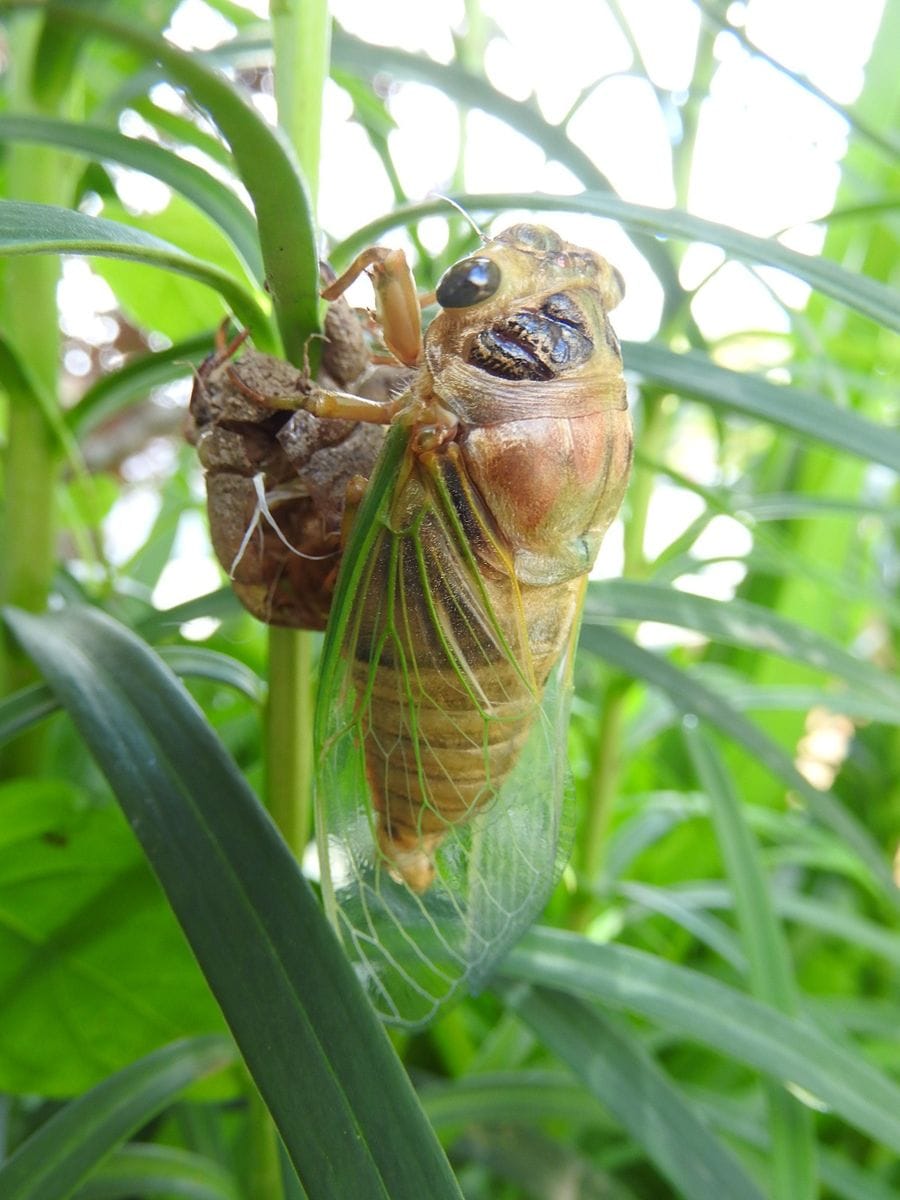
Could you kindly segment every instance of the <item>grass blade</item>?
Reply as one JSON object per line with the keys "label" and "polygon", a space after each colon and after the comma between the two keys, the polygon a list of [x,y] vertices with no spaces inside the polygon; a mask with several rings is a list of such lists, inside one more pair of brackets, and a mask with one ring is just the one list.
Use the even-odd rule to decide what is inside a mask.
{"label": "grass blade", "polygon": [[657,621],[694,630],[720,642],[778,655],[839,677],[900,715],[900,683],[871,664],[850,654],[840,646],[812,630],[759,605],[737,599],[723,602],[654,583],[622,579],[612,579],[590,584],[585,606],[584,621],[589,624],[605,624],[611,620]]}
{"label": "grass blade", "polygon": [[[709,738],[694,722],[684,721],[684,735],[694,768],[711,803],[711,816],[734,899],[735,911],[747,960],[751,994],[789,1015],[794,1015],[799,1007],[787,945],[775,916],[755,841],[743,818],[741,806],[725,768]],[[782,1200],[813,1200],[817,1190],[813,1126],[810,1111],[781,1087],[771,1084],[767,1088],[772,1153],[771,1160],[772,1194]]]}
{"label": "grass blade", "polygon": [[622,347],[625,364],[646,378],[712,405],[743,413],[791,430],[808,438],[900,471],[900,436],[894,430],[870,421],[851,409],[839,408],[820,397],[792,386],[779,386],[750,373],[733,371],[715,364],[704,354],[694,351],[677,353],[657,344],[626,342]]}
{"label": "grass blade", "polygon": [[232,191],[206,171],[169,150],[152,142],[127,136],[107,128],[44,117],[0,114],[0,141],[11,140],[62,147],[99,160],[113,162],[138,170],[163,182],[182,195],[208,216],[229,239],[257,284],[263,287],[265,277],[253,215]]}
{"label": "grass blade", "polygon": [[709,1046],[784,1083],[798,1085],[869,1136],[900,1152],[900,1087],[843,1044],[834,1042],[801,1019],[791,1018],[699,972],[661,960],[655,956],[626,946],[594,943],[581,936],[557,930],[539,929],[530,932],[505,960],[500,976],[576,994],[610,1008],[641,1015],[700,1044]]}
{"label": "grass blade", "polygon": [[0,201],[0,255],[70,253],[124,258],[179,272],[217,290],[241,322],[252,329],[257,343],[272,348],[269,319],[254,296],[229,274],[214,264],[197,259],[169,243],[130,226],[62,208],[29,202]]}
{"label": "grass blade", "polygon": [[[597,191],[568,196],[528,193],[456,193],[451,198],[474,214],[498,214],[510,209],[587,213],[615,220],[631,231],[720,246],[737,259],[778,267],[810,284],[813,288],[864,314],[889,329],[900,330],[900,305],[894,290],[867,276],[857,275],[821,257],[808,256],[786,248],[774,239],[760,238],[677,209],[661,209],[629,203],[612,194]],[[336,267],[345,265],[358,251],[378,240],[386,231],[411,224],[428,216],[446,215],[446,201],[436,200],[400,206],[391,213],[365,225],[333,248],[332,255]]]}
{"label": "grass blade", "polygon": [[451,1172],[398,1061],[297,864],[202,715],[179,683],[142,642],[97,610],[83,608],[37,617],[13,610],[6,616],[15,634],[46,677],[107,776],[165,890],[280,1131],[295,1167],[311,1199],[355,1195],[396,1199],[460,1196]]}
{"label": "grass blade", "polygon": [[238,172],[253,201],[268,286],[277,300],[276,311],[285,351],[294,363],[302,364],[306,332],[318,328],[318,252],[309,194],[293,153],[277,129],[273,129],[233,85],[192,55],[181,51],[160,36],[136,23],[119,20],[80,0],[47,4],[48,19],[83,33],[94,33],[117,40],[163,66],[168,81],[187,89],[195,103],[205,109],[231,146]]}
{"label": "grass blade", "polygon": [[700,1120],[689,1101],[677,1090],[624,1025],[594,1010],[575,997],[539,987],[512,1001],[516,1009],[548,1048],[565,1061],[607,1111],[612,1112],[653,1163],[686,1200],[716,1200],[725,1195],[731,1200],[763,1200],[763,1195],[738,1161]]}
{"label": "grass blade", "polygon": [[179,1040],[123,1069],[62,1109],[25,1142],[0,1169],[0,1194],[6,1200],[64,1200],[97,1164],[117,1145],[154,1116],[185,1087],[212,1072],[222,1069],[233,1060],[233,1050],[221,1037]]}
{"label": "grass blade", "polygon": [[134,1143],[115,1152],[93,1172],[87,1182],[75,1193],[74,1200],[128,1200],[132,1197],[162,1194],[175,1200],[240,1200],[234,1181],[224,1169],[210,1159],[168,1146]]}
{"label": "grass blade", "polygon": [[782,748],[725,701],[723,697],[672,664],[665,658],[639,647],[612,630],[587,625],[582,628],[580,645],[636,678],[641,678],[664,691],[683,714],[697,715],[736,741],[790,788],[801,795],[817,818],[834,831],[857,856],[881,894],[895,910],[900,910],[900,898],[884,853],[864,827],[858,822],[833,793],[815,788],[798,772],[790,758]]}

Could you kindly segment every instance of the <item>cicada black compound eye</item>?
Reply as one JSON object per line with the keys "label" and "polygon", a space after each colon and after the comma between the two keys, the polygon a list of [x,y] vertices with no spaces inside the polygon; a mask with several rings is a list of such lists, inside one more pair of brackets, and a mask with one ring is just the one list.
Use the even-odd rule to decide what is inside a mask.
{"label": "cicada black compound eye", "polygon": [[464,308],[484,301],[494,296],[500,285],[501,277],[499,268],[493,260],[485,257],[475,257],[458,262],[446,272],[439,282],[435,293],[437,301],[443,308]]}

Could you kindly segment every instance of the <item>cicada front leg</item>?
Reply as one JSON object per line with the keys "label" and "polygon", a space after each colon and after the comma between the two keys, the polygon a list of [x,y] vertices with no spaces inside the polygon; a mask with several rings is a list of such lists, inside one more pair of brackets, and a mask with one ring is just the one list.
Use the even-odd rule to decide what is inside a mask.
{"label": "cicada front leg", "polygon": [[376,314],[382,333],[384,344],[397,360],[405,366],[414,367],[420,363],[422,352],[421,310],[411,269],[402,250],[375,246],[363,251],[340,277],[322,291],[323,298],[332,301],[340,297],[362,272],[366,271],[375,289]]}

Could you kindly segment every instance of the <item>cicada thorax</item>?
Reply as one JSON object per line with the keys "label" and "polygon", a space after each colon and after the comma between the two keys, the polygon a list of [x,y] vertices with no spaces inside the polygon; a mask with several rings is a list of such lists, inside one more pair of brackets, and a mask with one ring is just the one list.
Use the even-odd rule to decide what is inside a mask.
{"label": "cicada thorax", "polygon": [[[253,615],[267,623],[310,629],[326,628],[340,555],[341,532],[348,481],[370,473],[383,441],[383,428],[354,421],[319,419],[300,409],[290,412],[283,405],[293,395],[300,406],[312,387],[307,375],[285,362],[247,347],[236,357],[236,345],[222,345],[199,367],[191,400],[192,438],[206,472],[207,502],[213,548],[240,601]],[[328,309],[321,384],[383,390],[386,374],[382,369],[362,384],[357,381],[368,372],[369,354],[356,317],[342,300]],[[279,396],[281,407],[273,408],[265,398]]]}

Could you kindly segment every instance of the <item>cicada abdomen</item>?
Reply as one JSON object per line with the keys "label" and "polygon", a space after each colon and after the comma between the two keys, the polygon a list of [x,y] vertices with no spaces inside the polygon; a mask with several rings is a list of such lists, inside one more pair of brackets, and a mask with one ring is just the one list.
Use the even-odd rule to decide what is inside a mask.
{"label": "cicada abdomen", "polygon": [[[391,1020],[415,1024],[427,1018],[463,977],[477,984],[541,907],[557,874],[564,840],[565,716],[569,673],[583,588],[603,534],[619,508],[630,466],[631,438],[619,352],[606,315],[620,296],[621,281],[605,261],[538,226],[515,226],[449,271],[436,291],[441,310],[427,331],[423,352],[406,347],[421,365],[409,391],[388,412],[394,424],[350,534],[323,653],[317,723],[320,769],[317,793],[325,898],[378,1008]],[[310,401],[311,412],[368,416],[352,398],[323,393]],[[364,266],[387,261],[371,251]]]}

